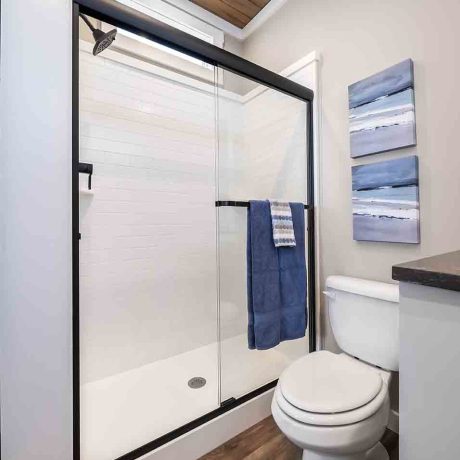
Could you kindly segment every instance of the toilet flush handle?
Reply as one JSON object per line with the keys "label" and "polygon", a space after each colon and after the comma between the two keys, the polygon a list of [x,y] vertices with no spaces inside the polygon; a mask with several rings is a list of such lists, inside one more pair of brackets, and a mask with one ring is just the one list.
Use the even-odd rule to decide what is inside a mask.
{"label": "toilet flush handle", "polygon": [[337,297],[336,296],[335,293],[325,290],[327,291],[323,291],[323,294],[327,297],[333,300]]}

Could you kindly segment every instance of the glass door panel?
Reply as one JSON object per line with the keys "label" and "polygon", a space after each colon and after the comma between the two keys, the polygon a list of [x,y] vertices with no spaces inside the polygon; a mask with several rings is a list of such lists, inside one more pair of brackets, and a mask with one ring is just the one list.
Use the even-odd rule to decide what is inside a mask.
{"label": "glass door panel", "polygon": [[216,132],[215,70],[150,45],[119,31],[116,42],[98,56],[92,56],[93,42],[81,40],[80,59],[80,161],[93,164],[92,188],[88,191],[88,176],[80,174],[80,288],[81,440],[82,460],[113,460],[219,407],[218,357],[215,180]]}
{"label": "glass door panel", "polygon": [[[226,70],[218,69],[220,85],[218,91],[218,200],[240,201],[278,199],[293,202],[307,203],[307,139],[306,106],[304,102],[279,92],[253,83]],[[247,336],[246,238],[247,230],[247,208],[223,206],[218,208],[220,333],[221,345],[221,401],[239,397],[278,378],[283,369],[294,360],[308,352],[308,338],[284,342],[273,349],[262,351],[248,349]]]}

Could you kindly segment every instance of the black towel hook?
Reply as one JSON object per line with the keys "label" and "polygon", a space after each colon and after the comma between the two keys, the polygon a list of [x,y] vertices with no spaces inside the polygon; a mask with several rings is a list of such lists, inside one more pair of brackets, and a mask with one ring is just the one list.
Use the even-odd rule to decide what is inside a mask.
{"label": "black towel hook", "polygon": [[91,190],[92,183],[93,165],[93,164],[88,163],[84,163],[80,162],[79,165],[79,173],[88,174],[88,190]]}

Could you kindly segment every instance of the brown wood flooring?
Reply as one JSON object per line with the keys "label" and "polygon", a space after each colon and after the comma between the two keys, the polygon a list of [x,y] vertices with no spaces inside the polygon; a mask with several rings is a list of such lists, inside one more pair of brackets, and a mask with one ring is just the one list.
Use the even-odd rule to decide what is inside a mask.
{"label": "brown wood flooring", "polygon": [[[255,425],[199,459],[200,460],[301,460],[302,456],[301,449],[293,445],[281,432],[276,425],[272,417],[268,417]],[[398,436],[387,429],[382,442],[390,454],[390,460],[398,460]]]}

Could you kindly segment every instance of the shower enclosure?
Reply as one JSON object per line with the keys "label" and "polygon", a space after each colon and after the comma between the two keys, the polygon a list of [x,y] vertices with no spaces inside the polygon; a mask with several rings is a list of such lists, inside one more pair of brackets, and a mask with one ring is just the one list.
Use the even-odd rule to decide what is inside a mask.
{"label": "shower enclosure", "polygon": [[[110,0],[81,0],[74,2],[73,188],[74,374],[74,458],[85,460],[135,459],[274,386],[282,370],[295,359],[315,349],[315,304],[312,109],[313,94],[309,89]],[[249,200],[275,198],[305,204],[308,305],[308,333],[305,338],[283,343],[267,352],[247,349],[246,254],[246,215]],[[81,31],[80,14],[88,15],[89,21],[106,32],[118,27],[116,42],[97,56],[92,55],[94,43],[87,41]]]}

